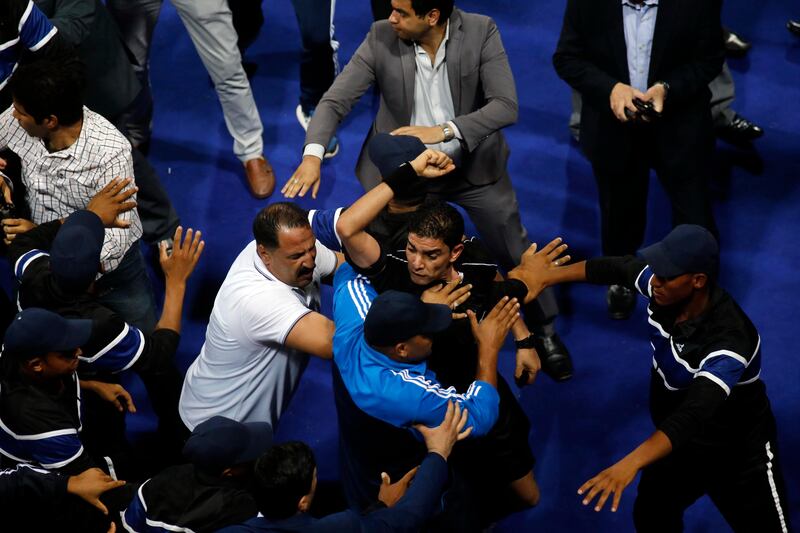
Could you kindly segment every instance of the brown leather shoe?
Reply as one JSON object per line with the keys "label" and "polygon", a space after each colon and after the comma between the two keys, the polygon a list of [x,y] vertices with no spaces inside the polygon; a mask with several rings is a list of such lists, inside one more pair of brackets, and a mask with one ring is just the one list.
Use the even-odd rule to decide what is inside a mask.
{"label": "brown leather shoe", "polygon": [[245,173],[250,190],[254,197],[261,199],[269,197],[273,193],[275,186],[275,176],[272,168],[269,162],[262,156],[245,161]]}

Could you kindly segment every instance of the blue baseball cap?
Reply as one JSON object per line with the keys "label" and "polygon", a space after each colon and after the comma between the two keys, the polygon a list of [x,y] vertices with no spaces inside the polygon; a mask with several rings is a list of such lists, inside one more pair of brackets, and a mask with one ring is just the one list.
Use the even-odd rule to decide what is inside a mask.
{"label": "blue baseball cap", "polygon": [[71,213],[59,230],[50,251],[50,262],[51,270],[56,281],[61,288],[71,292],[84,292],[96,277],[99,271],[102,248],[105,236],[105,229],[101,220],[96,214],[89,211],[82,210]]}
{"label": "blue baseball cap", "polygon": [[371,138],[368,147],[369,156],[371,160],[378,168],[382,176],[386,177],[393,173],[399,166],[406,162],[411,161],[417,157],[426,150],[426,147],[419,138],[413,136],[399,135],[393,135],[386,133],[379,133]]}
{"label": "blue baseball cap", "polygon": [[684,224],[676,227],[661,241],[642,249],[638,253],[648,264],[652,270],[657,276],[669,278],[690,273],[703,273],[712,278],[716,277],[719,264],[719,249],[715,237],[706,229],[698,225]]}
{"label": "blue baseball cap", "polygon": [[68,319],[50,311],[38,308],[29,308],[18,313],[6,331],[2,352],[20,360],[25,360],[51,352],[63,352],[72,351],[88,342],[92,332],[92,319]]}
{"label": "blue baseball cap", "polygon": [[418,296],[403,292],[390,290],[379,295],[372,303],[364,323],[364,333],[367,343],[372,346],[381,347],[392,346],[399,342],[405,341],[417,335],[435,333],[445,330],[452,322],[452,310],[445,305],[437,304],[428,304],[421,301]]}
{"label": "blue baseball cap", "polygon": [[266,422],[253,422],[243,423],[221,416],[215,416],[196,426],[184,446],[183,451],[184,456],[194,465],[209,473],[219,474],[226,468],[256,460],[273,444],[273,431],[271,425]]}

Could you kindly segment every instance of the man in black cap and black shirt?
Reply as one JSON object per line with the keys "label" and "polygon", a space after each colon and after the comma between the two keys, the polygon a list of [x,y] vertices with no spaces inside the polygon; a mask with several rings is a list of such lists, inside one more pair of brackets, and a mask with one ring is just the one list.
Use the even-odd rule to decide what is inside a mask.
{"label": "man in black cap and black shirt", "polygon": [[[184,240],[182,227],[176,231],[174,249],[169,256],[162,245],[160,261],[165,275],[165,294],[162,315],[153,332],[146,334],[97,301],[92,292],[93,283],[98,274],[105,227],[123,224],[116,216],[135,207],[135,202],[128,200],[137,189],[124,189],[132,182],[128,179],[114,180],[93,197],[86,210],[76,211],[63,221],[55,220],[40,225],[14,239],[9,249],[9,256],[19,283],[18,302],[19,308],[38,307],[56,312],[65,317],[92,319],[91,337],[81,346],[79,375],[84,379],[92,378],[92,382],[109,382],[106,388],[113,387],[118,373],[131,369],[141,376],[159,422],[158,454],[148,459],[148,466],[156,471],[176,461],[188,433],[178,414],[178,402],[183,379],[174,362],[174,357],[180,338],[182,308],[187,279],[195,268],[204,246],[200,233],[188,229]],[[85,403],[86,431],[90,435],[99,430],[103,435],[124,434],[124,418],[117,415],[113,406],[95,402],[91,395]]]}
{"label": "man in black cap and black shirt", "polygon": [[255,462],[272,444],[273,434],[271,425],[266,422],[238,422],[222,416],[215,416],[196,426],[183,449],[183,454],[191,463],[171,467],[145,482],[122,515],[123,524],[127,531],[143,533],[153,531],[151,525],[154,521],[165,531],[193,531],[197,533],[212,532],[229,525],[238,524],[255,517],[258,512],[257,505],[249,490]]}
{"label": "man in black cap and black shirt", "polygon": [[707,493],[735,531],[789,531],[786,495],[777,452],[775,422],[761,377],[761,340],[753,324],[729,294],[715,283],[718,270],[718,244],[711,233],[698,225],[679,225],[661,241],[641,250],[638,257],[601,257],[561,267],[568,257],[541,264],[540,281],[543,286],[570,281],[586,281],[600,285],[621,284],[635,290],[649,300],[648,311],[653,351],[650,409],[657,430],[631,453],[581,486],[578,492],[586,505],[599,496],[594,510],[599,511],[613,494],[612,511],[617,510],[622,492],[642,469],[634,511],[634,521],[638,531],[682,531],[684,510]]}

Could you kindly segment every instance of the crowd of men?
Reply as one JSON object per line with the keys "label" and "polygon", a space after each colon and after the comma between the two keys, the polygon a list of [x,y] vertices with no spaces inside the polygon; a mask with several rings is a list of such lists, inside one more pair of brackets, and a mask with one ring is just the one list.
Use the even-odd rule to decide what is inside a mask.
{"label": "crowd of men", "polygon": [[[719,1],[709,0],[568,0],[553,65],[579,98],[579,141],[598,181],[603,256],[573,263],[560,237],[539,248],[529,240],[507,166],[510,150],[501,130],[517,121],[518,96],[499,30],[492,18],[459,10],[451,0],[372,0],[375,23],[341,73],[331,26],[333,2],[293,1],[305,46],[297,118],[306,133],[302,162],[280,191],[286,198],[261,208],[252,223],[253,240],[236,257],[215,297],[202,348],[184,376],[175,364],[187,283],[206,247],[200,231],[183,227],[147,157],[152,106],[147,69],[148,50],[161,2],[150,0],[6,0],[0,8],[0,94],[9,107],[0,115],[0,158],[4,252],[13,270],[13,295],[5,300],[0,378],[0,527],[5,531],[480,531],[509,513],[536,506],[540,498],[527,414],[498,367],[498,356],[510,332],[517,348],[514,379],[519,387],[532,384],[540,370],[560,382],[575,372],[569,352],[556,330],[558,308],[551,286],[572,281],[606,285],[609,316],[627,320],[638,295],[647,299],[652,359],[650,408],[656,431],[629,454],[579,487],[582,504],[617,511],[623,490],[642,472],[632,516],[638,531],[682,531],[684,511],[706,493],[735,531],[789,531],[789,517],[774,420],[761,376],[761,338],[747,315],[718,283],[719,251],[707,186],[716,133],[711,96],[733,34],[722,32]],[[252,194],[260,199],[272,195],[276,178],[262,152],[261,124],[246,75],[255,66],[241,59],[264,19],[251,1],[172,0],[213,81]],[[312,355],[329,361],[337,418],[342,504],[318,487],[316,459],[308,444],[272,440]],[[374,86],[381,101],[354,171],[366,192],[345,207],[307,211],[290,199],[319,191],[322,160],[338,153],[337,128],[363,94]],[[134,446],[126,439],[125,416],[137,408],[119,378],[131,370],[141,378],[159,422],[154,436]],[[674,229],[662,240],[643,248],[648,174],[654,168],[671,201]],[[140,243],[155,246],[164,280],[164,301],[157,308]],[[333,285],[332,315],[320,312],[323,283]],[[465,236],[465,219],[453,204],[467,212],[479,235]]]}

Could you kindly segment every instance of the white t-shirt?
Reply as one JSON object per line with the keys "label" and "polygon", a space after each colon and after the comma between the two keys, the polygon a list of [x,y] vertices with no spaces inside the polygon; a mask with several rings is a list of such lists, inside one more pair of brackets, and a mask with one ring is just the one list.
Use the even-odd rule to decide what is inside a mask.
{"label": "white t-shirt", "polygon": [[284,346],[285,339],[296,323],[309,312],[319,310],[320,278],[330,275],[335,270],[337,259],[333,252],[317,241],[316,265],[312,282],[304,289],[288,286],[271,274],[257,253],[256,242],[252,241],[242,251],[232,265],[216,297],[204,343],[199,355],[188,369],[183,385],[179,407],[181,418],[190,429],[217,414],[242,422],[268,421],[275,427],[280,415],[286,408],[308,362],[308,355]]}

